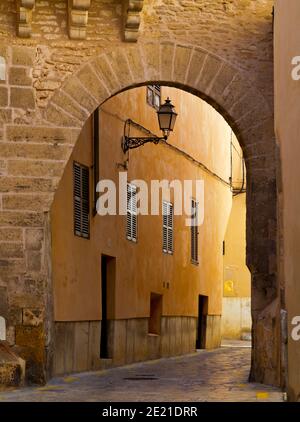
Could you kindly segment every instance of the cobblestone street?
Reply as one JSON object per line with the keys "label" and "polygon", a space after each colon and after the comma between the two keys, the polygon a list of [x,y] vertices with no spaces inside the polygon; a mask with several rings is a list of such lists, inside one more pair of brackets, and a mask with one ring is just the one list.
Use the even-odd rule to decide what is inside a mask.
{"label": "cobblestone street", "polygon": [[215,351],[200,351],[194,354],[182,357],[164,359],[103,371],[77,374],[53,379],[44,387],[26,388],[0,392],[0,401],[31,401],[35,402],[58,401],[83,401],[87,402],[130,401],[148,401],[152,402],[169,401],[189,401],[202,402],[209,401],[260,402],[283,402],[283,393],[275,388],[247,382],[249,370],[251,349],[238,343],[234,348],[231,343]]}

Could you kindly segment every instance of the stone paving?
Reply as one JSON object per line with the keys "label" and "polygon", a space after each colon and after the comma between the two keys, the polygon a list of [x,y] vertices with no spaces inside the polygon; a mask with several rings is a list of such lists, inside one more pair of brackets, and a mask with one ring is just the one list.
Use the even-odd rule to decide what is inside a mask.
{"label": "stone paving", "polygon": [[95,402],[138,401],[161,402],[191,401],[200,402],[227,401],[240,402],[283,402],[283,394],[279,389],[247,382],[249,370],[251,349],[240,344],[232,344],[227,342],[222,348],[212,351],[200,351],[188,356],[156,360],[103,371],[77,374],[53,379],[44,387],[33,387],[0,392],[0,401],[45,402],[56,401],[71,402],[76,401]]}

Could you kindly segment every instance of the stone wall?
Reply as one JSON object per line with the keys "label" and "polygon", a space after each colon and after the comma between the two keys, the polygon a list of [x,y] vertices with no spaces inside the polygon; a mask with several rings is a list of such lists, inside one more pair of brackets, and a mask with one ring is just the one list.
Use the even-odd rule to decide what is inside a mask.
{"label": "stone wall", "polygon": [[7,65],[5,80],[0,81],[0,283],[4,299],[4,316],[7,321],[7,339],[12,346],[18,344],[21,355],[27,360],[27,372],[30,380],[44,382],[46,375],[46,366],[51,367],[52,344],[51,339],[51,283],[49,265],[48,212],[65,165],[83,125],[87,118],[97,106],[120,90],[150,82],[160,82],[185,89],[207,100],[225,117],[237,134],[246,159],[248,179],[247,208],[247,261],[252,273],[253,298],[254,340],[252,379],[263,382],[280,383],[280,333],[268,334],[271,320],[279,328],[279,295],[277,277],[277,180],[278,156],[273,127],[272,22],[272,0],[212,0],[208,1],[146,0],[143,11],[139,44],[131,46],[123,43],[121,27],[122,15],[122,1],[94,0],[89,13],[86,42],[69,41],[66,20],[66,2],[60,0],[37,2],[32,17],[32,39],[16,39],[15,0],[0,3],[0,55],[5,58]]}

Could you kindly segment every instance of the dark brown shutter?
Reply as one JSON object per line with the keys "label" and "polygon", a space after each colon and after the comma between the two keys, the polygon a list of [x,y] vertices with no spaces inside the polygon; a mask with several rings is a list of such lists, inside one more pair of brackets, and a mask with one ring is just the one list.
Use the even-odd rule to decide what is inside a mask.
{"label": "dark brown shutter", "polygon": [[89,168],[78,163],[74,162],[73,166],[74,186],[74,231],[75,235],[86,238],[89,238],[89,177]]}

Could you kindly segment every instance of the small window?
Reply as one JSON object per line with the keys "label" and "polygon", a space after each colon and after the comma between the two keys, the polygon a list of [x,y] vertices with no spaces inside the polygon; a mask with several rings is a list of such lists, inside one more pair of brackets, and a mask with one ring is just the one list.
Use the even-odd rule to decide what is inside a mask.
{"label": "small window", "polygon": [[198,252],[198,203],[194,200],[192,198],[191,205],[191,216],[192,220],[191,231],[191,257],[192,263],[197,264],[199,263]]}
{"label": "small window", "polygon": [[137,242],[137,201],[136,199],[137,189],[135,185],[128,183],[127,186],[127,215],[126,232],[126,236],[128,240],[135,242]]}
{"label": "small window", "polygon": [[161,87],[158,85],[148,85],[147,88],[147,103],[151,106],[157,110],[158,110],[161,104]]}
{"label": "small window", "polygon": [[151,293],[150,298],[150,311],[149,324],[149,328],[148,330],[149,334],[158,335],[160,335],[161,331],[161,327],[162,307],[162,295],[153,293]]}
{"label": "small window", "polygon": [[89,213],[89,168],[74,161],[73,166],[74,194],[74,235],[85,238],[89,239],[89,222],[90,218]]}
{"label": "small window", "polygon": [[163,215],[163,252],[169,254],[173,254],[174,249],[173,244],[174,219],[173,210],[173,204],[169,203],[170,202],[163,201],[163,207],[162,211]]}

